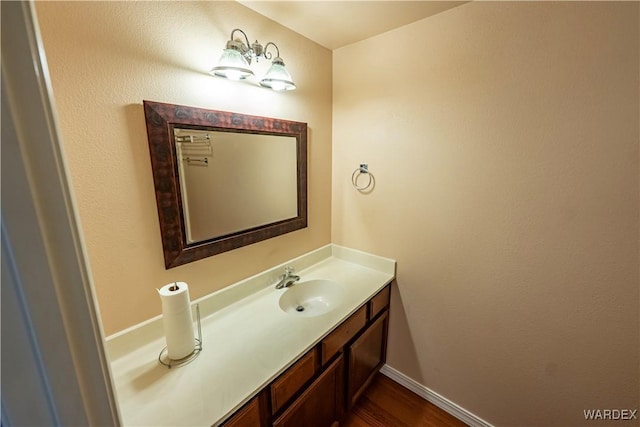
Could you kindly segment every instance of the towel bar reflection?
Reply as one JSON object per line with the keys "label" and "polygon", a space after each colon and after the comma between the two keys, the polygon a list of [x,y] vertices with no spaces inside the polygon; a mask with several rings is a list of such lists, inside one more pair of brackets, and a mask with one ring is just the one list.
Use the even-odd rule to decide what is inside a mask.
{"label": "towel bar reflection", "polygon": [[[372,173],[368,169],[368,164],[360,164],[360,166],[353,171],[352,178],[352,184],[354,188],[360,192],[364,192],[372,190],[375,183],[375,178]],[[362,175],[367,175],[368,181],[363,185],[358,185],[358,178]]]}
{"label": "towel bar reflection", "polygon": [[188,165],[204,166],[208,166],[208,158],[206,157],[200,158],[184,157],[183,160],[186,161]]}
{"label": "towel bar reflection", "polygon": [[[208,133],[204,135],[193,135],[189,134],[185,135],[175,135],[175,141],[177,145],[178,143],[183,154],[202,155],[213,155],[213,149],[211,139],[211,137]],[[180,128],[174,132],[182,131]]]}

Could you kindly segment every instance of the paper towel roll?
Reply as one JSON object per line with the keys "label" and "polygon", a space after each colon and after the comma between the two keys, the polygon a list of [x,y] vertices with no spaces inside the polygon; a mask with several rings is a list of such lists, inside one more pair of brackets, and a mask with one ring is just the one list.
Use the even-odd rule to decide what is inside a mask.
{"label": "paper towel roll", "polygon": [[158,290],[162,302],[163,324],[167,346],[167,353],[168,357],[174,360],[178,360],[187,356],[193,352],[195,348],[195,339],[188,287],[187,283],[181,282],[176,282],[165,285]]}

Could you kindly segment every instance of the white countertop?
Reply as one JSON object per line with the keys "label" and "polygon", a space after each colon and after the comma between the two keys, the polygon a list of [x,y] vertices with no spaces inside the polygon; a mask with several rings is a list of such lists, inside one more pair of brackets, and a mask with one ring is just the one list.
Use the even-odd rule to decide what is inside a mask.
{"label": "white countertop", "polygon": [[[200,304],[203,346],[201,354],[188,365],[169,369],[158,362],[158,355],[165,345],[160,316],[107,339],[113,377],[123,426],[209,426],[220,422],[239,408],[387,284],[395,278],[395,261],[334,245],[328,245],[194,302]],[[283,312],[279,307],[278,301],[284,290],[275,290],[275,279],[281,274],[285,265],[294,265],[302,281],[317,279],[329,279],[345,285],[344,302],[334,310],[316,317],[300,317]]]}

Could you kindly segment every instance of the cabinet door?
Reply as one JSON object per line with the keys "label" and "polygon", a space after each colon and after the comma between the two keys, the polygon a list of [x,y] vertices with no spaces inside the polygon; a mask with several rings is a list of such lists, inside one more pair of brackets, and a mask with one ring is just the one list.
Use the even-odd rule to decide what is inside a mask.
{"label": "cabinet door", "polygon": [[385,361],[386,353],[386,343],[388,316],[388,312],[384,312],[381,316],[366,329],[365,332],[352,343],[349,349],[348,384],[348,401],[350,406],[352,406],[364,390],[375,374],[381,367]]}
{"label": "cabinet door", "polygon": [[274,427],[326,427],[337,426],[343,411],[343,386],[343,357],[341,356],[332,363],[307,389],[273,424]]}

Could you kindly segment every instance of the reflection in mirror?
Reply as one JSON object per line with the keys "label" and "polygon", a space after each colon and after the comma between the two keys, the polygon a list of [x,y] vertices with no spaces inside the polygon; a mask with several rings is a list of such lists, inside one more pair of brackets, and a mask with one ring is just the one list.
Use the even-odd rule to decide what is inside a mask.
{"label": "reflection in mirror", "polygon": [[147,101],[143,101],[144,107],[165,265],[170,268],[307,227],[307,123]]}
{"label": "reflection in mirror", "polygon": [[187,240],[189,244],[295,217],[297,217],[296,138],[271,135],[210,131],[173,127],[179,168],[179,175]]}

